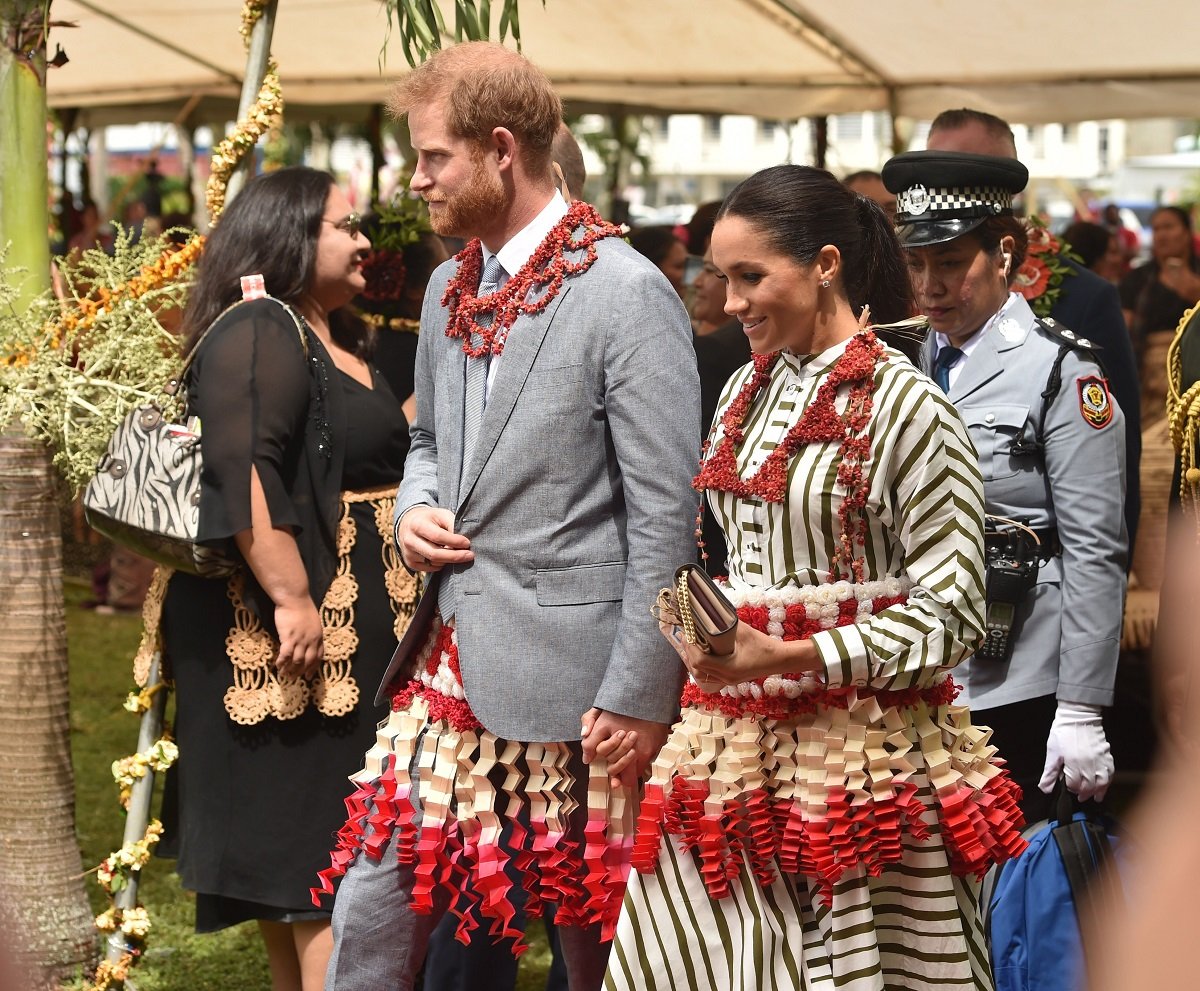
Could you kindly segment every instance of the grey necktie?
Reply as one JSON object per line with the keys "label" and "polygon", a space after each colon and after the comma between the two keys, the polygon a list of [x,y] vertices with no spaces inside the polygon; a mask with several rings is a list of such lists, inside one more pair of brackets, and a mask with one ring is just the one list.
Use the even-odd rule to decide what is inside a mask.
{"label": "grey necktie", "polygon": [[[462,452],[458,498],[461,500],[463,479],[472,462],[485,409],[490,354],[486,353],[478,357],[467,356],[465,366]],[[457,582],[455,573],[447,568],[439,589],[438,602],[443,621],[453,616],[457,599]],[[497,257],[493,255],[484,266],[477,296],[482,297],[495,291],[504,281],[506,274]],[[494,314],[486,312],[478,315],[479,326],[489,326]],[[472,334],[472,347],[478,347],[482,341],[478,334]]]}

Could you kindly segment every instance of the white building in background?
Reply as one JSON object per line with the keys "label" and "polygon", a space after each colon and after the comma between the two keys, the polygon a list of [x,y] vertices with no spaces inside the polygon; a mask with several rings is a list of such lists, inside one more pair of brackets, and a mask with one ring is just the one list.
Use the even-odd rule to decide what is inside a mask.
{"label": "white building in background", "polygon": [[[628,192],[628,198],[652,217],[651,209],[720,199],[742,179],[761,168],[785,162],[808,163],[813,160],[814,137],[812,121],[780,122],[741,116],[675,115],[648,119],[643,148],[651,163],[651,175]],[[1172,152],[1181,134],[1192,130],[1188,123],[1164,120],[1132,122],[1112,120],[1063,124],[1013,125],[1019,157],[1030,168],[1029,202],[1053,217],[1066,217],[1087,201],[1121,192],[1112,183],[1129,156]],[[833,115],[828,120],[826,166],[839,177],[863,169],[878,170],[892,154],[891,118],[882,112]],[[924,148],[930,122],[919,122],[913,129],[908,148]],[[677,220],[676,211],[663,211],[663,220]],[[588,170],[593,173],[599,164],[591,159]]]}

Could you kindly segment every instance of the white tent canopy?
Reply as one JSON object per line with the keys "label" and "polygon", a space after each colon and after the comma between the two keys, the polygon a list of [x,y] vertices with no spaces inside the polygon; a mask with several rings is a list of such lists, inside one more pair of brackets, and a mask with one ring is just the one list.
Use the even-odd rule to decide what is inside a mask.
{"label": "white tent canopy", "polygon": [[[780,119],[873,109],[925,120],[947,107],[972,106],[1023,123],[1119,118],[1200,116],[1200,4],[1194,0],[1058,0],[1047,3],[1010,0],[821,0],[545,0],[524,0],[520,14],[524,50],[551,78],[574,109],[630,108],[654,112],[738,113]],[[71,58],[67,66],[49,71],[51,105],[82,110],[81,123],[173,118],[191,99],[194,120],[231,118],[246,61],[239,32],[241,0],[53,0],[52,17],[79,25],[50,33]],[[337,116],[384,100],[389,80],[408,68],[395,38],[381,66],[386,20],[380,0],[280,0],[273,44],[288,105]],[[452,2],[440,1],[452,24]]]}

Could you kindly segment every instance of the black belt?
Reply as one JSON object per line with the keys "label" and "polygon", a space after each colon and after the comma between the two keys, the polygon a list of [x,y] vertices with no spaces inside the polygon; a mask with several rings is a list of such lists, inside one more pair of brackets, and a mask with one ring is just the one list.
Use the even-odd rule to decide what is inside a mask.
{"label": "black belt", "polygon": [[[1039,539],[1038,554],[1040,559],[1045,560],[1063,554],[1057,527],[1051,527],[1043,529],[1028,528]],[[1014,527],[1001,531],[985,531],[985,547],[1003,547],[1007,545],[1012,537],[1017,534],[1027,534],[1024,529]]]}

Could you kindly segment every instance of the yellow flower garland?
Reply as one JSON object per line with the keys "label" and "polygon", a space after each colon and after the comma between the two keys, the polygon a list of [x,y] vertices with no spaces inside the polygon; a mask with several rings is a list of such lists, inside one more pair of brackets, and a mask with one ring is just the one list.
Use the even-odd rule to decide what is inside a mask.
{"label": "yellow flower garland", "polygon": [[235,128],[213,151],[210,174],[206,188],[206,202],[211,225],[215,225],[224,209],[227,184],[241,161],[255,146],[260,138],[269,131],[276,119],[282,116],[283,102],[276,64],[273,59],[268,61],[268,67],[255,104]]}
{"label": "yellow flower garland", "polygon": [[144,777],[149,769],[159,772],[167,771],[178,758],[178,749],[175,743],[165,736],[154,743],[148,751],[135,753],[112,763],[112,773],[116,782],[120,787],[120,800],[123,807],[128,809],[131,791],[135,781]]}

